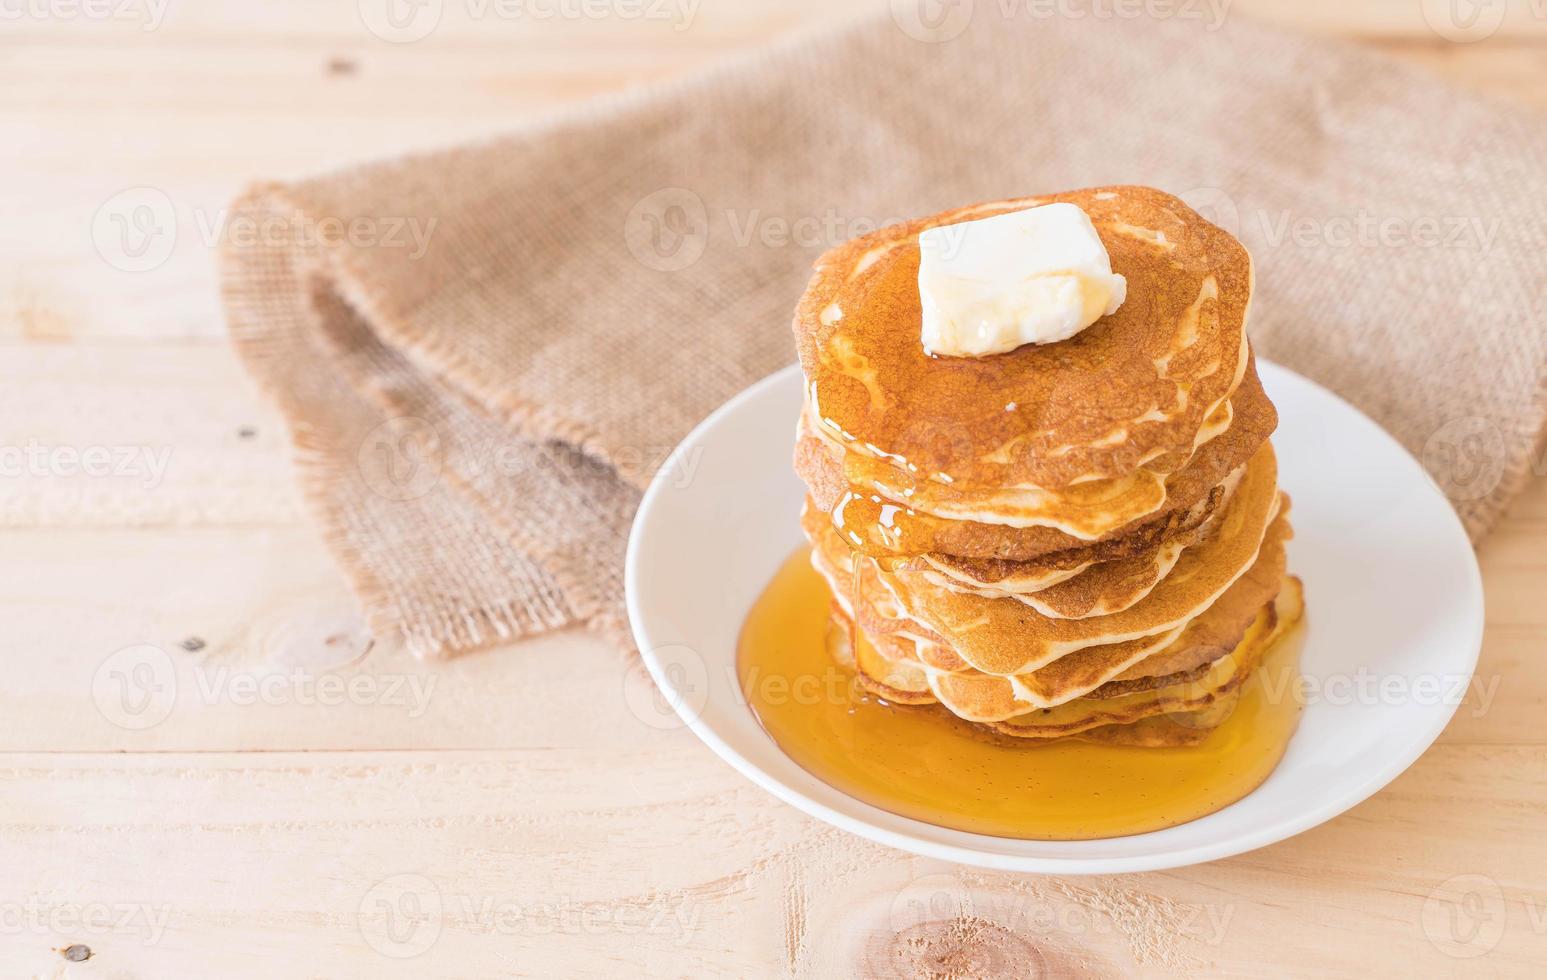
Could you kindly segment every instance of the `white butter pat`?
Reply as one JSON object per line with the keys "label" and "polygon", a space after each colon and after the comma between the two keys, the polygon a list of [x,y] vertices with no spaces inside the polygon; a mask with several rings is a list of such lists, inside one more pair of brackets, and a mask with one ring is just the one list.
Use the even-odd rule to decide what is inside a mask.
{"label": "white butter pat", "polygon": [[1025,344],[1046,344],[1069,339],[1105,315],[1113,314],[1126,298],[1126,279],[1111,270],[1110,258],[1087,214],[1075,204],[1057,203],[926,230],[919,235],[921,257],[918,282],[922,306],[922,344],[931,355],[975,357],[1007,352]]}

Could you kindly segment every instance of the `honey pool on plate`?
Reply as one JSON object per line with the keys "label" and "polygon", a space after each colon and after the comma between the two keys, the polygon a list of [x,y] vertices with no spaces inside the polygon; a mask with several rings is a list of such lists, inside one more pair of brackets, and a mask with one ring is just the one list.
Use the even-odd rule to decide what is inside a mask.
{"label": "honey pool on plate", "polygon": [[1235,711],[1198,745],[1170,748],[1115,746],[1067,739],[1045,744],[1027,744],[984,733],[939,708],[893,705],[861,688],[828,652],[830,594],[803,547],[786,561],[749,613],[739,642],[738,671],[743,692],[765,730],[788,756],[816,777],[857,799],[903,816],[954,829],[1008,838],[1054,840],[1096,839],[1145,833],[1198,819],[1244,797],[1264,781],[1281,759],[1301,713],[1294,680],[1302,628],[1275,646],[1242,689]]}

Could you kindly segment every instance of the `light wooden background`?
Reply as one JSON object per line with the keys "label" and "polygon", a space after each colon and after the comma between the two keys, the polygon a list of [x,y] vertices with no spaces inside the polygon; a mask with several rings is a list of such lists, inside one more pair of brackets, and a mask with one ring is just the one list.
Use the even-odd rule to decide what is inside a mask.
{"label": "light wooden background", "polygon": [[[1489,709],[1470,701],[1435,748],[1389,789],[1327,826],[1245,857],[1166,874],[1070,880],[983,874],[866,844],[815,823],[756,789],[664,718],[647,680],[592,638],[566,634],[430,668],[363,636],[349,597],[294,499],[281,430],[224,345],[204,225],[243,183],[493,133],[549,107],[670,74],[858,4],[826,0],[705,0],[689,22],[475,16],[473,0],[448,2],[438,30],[418,43],[388,44],[361,27],[373,0],[212,3],[111,0],[124,19],[71,18],[69,0],[35,0],[0,28],[0,446],[132,451],[135,472],[115,477],[8,472],[0,488],[0,976],[66,977],[971,975],[1008,964],[1014,973],[1160,974],[1529,975],[1547,966],[1547,621],[1547,489],[1538,483],[1481,551],[1490,606],[1482,678],[1503,678]],[[1429,28],[1422,0],[1238,0],[1232,8],[1366,43],[1503,98],[1547,105],[1547,11],[1513,0],[1498,32],[1476,44],[1448,45]],[[122,190],[155,187],[178,209],[176,250],[152,272],[127,273],[102,260],[93,243],[93,214]],[[310,682],[373,684],[341,693]]]}

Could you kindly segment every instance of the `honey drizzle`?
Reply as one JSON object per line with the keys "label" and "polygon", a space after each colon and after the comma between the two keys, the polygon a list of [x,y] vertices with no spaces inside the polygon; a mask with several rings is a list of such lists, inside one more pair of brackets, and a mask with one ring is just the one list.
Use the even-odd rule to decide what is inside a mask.
{"label": "honey drizzle", "polygon": [[894,705],[863,690],[828,652],[830,591],[809,563],[809,549],[803,548],[781,567],[748,616],[738,646],[738,672],[744,694],[763,727],[788,756],[816,777],[851,796],[891,812],[948,828],[1018,839],[1069,840],[1110,838],[1152,831],[1198,819],[1244,797],[1264,781],[1280,761],[1301,713],[1293,684],[1265,683],[1264,678],[1294,678],[1302,630],[1276,645],[1244,687],[1234,712],[1196,746],[1145,748],[1065,740],[1039,745],[1000,737],[955,718],[942,708]]}

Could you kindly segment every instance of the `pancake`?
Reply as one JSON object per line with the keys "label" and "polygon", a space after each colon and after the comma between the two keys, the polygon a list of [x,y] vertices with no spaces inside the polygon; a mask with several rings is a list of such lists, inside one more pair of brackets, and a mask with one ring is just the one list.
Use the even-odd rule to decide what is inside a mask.
{"label": "pancake", "polygon": [[[1271,603],[1282,581],[1285,564],[1283,543],[1289,535],[1287,518],[1281,514],[1251,568],[1198,617],[1164,634],[1123,643],[1090,647],[1061,658],[1037,670],[1007,678],[977,672],[939,643],[920,639],[921,628],[905,619],[858,613],[858,648],[866,652],[857,669],[869,680],[909,696],[909,703],[924,703],[927,691],[961,717],[976,721],[1001,720],[1032,708],[1047,707],[1094,692],[1100,697],[1156,687],[1154,677],[1204,669],[1235,646],[1261,609]],[[855,582],[867,594],[862,563],[859,576],[847,579],[824,572],[845,610],[864,610],[884,603],[871,602],[869,594],[852,595]],[[936,658],[944,651],[952,659],[942,664]]]}
{"label": "pancake", "polygon": [[1049,709],[1039,710],[994,723],[992,727],[1003,734],[1032,739],[1066,736],[1110,725],[1128,725],[1157,715],[1201,711],[1236,692],[1248,679],[1267,651],[1303,616],[1303,596],[1298,579],[1288,578],[1275,601],[1271,617],[1265,610],[1236,648],[1215,662],[1203,676],[1193,680],[1111,698],[1080,698]]}
{"label": "pancake", "polygon": [[811,562],[816,571],[825,579],[835,598],[842,604],[845,614],[868,632],[886,634],[903,633],[933,642],[944,643],[944,639],[922,624],[907,615],[891,592],[878,583],[874,565],[854,554],[809,502],[803,506],[800,516],[801,525],[812,545]]}
{"label": "pancake", "polygon": [[873,565],[857,561],[820,517],[811,522],[812,510],[802,513],[802,520],[815,525],[806,528],[813,541],[811,562],[816,571],[823,577],[845,617],[881,648],[882,655],[892,659],[909,659],[935,669],[958,671],[971,669],[939,635],[906,615],[892,594],[878,582]]}
{"label": "pancake", "polygon": [[851,631],[849,635],[857,676],[863,686],[875,693],[897,703],[908,704],[929,704],[937,701],[930,689],[927,676],[922,667],[906,660],[890,660],[882,656],[874,645],[863,635],[852,631],[853,627],[849,623]]}
{"label": "pancake", "polygon": [[[841,245],[822,256],[796,312],[793,329],[814,412],[847,440],[847,448],[904,468],[917,480],[967,487],[1064,489],[1086,481],[1124,478],[1147,464],[1167,472],[1191,457],[1206,423],[1230,397],[1246,372],[1245,320],[1252,288],[1252,262],[1242,244],[1172,196],[1147,187],[1117,186],[975,205],[883,229]],[[921,230],[1055,202],[1069,202],[1084,208],[1111,257],[1112,270],[1128,280],[1124,306],[1068,340],[979,358],[932,357],[919,341],[918,235]]]}
{"label": "pancake", "polygon": [[[914,567],[921,572],[925,579],[941,587],[976,593],[987,596],[1028,594],[1042,591],[1076,576],[1097,564],[1095,560],[1087,559],[1063,568],[1049,567],[1032,562],[1012,562],[1000,560],[967,559],[931,553],[917,557]],[[1171,542],[1163,542],[1154,548],[1131,557],[1148,561],[1158,558],[1158,552]],[[986,573],[979,570],[986,567],[992,569]]]}
{"label": "pancake", "polygon": [[[1034,525],[1024,527],[938,517],[913,507],[918,488],[893,487],[891,497],[873,487],[857,487],[849,480],[847,456],[802,425],[795,451],[794,466],[821,511],[832,514],[852,547],[872,555],[937,553],[957,558],[1019,561],[1046,560],[1097,543],[1116,542],[1099,559],[1122,557],[1150,547],[1196,522],[1211,490],[1254,454],[1277,426],[1277,416],[1260,383],[1252,364],[1232,400],[1231,425],[1165,479],[1163,506],[1153,513],[1138,513],[1138,508],[1112,510],[1115,515],[1133,517],[1128,523],[1115,525],[1093,537],[1081,537],[1054,526]],[[1087,525],[1082,529],[1089,532],[1099,525]],[[983,509],[979,516],[993,516]]]}
{"label": "pancake", "polygon": [[984,673],[1007,675],[1028,672],[1085,647],[1151,636],[1181,625],[1210,605],[1254,562],[1278,506],[1275,457],[1266,443],[1248,465],[1238,488],[1221,515],[1218,529],[1209,539],[1186,549],[1169,574],[1140,602],[1119,613],[1082,619],[1056,619],[1043,616],[1022,604],[940,589],[908,570],[878,571],[879,580],[895,593],[907,614],[944,638],[961,658]]}
{"label": "pancake", "polygon": [[[1114,684],[1137,684],[1153,678],[1188,671],[1210,663],[1233,647],[1240,636],[1228,628],[1228,624],[1240,620],[1250,608],[1249,591],[1263,591],[1276,586],[1275,580],[1283,574],[1286,563],[1283,553],[1283,543],[1294,536],[1287,519],[1290,507],[1288,495],[1281,495],[1282,502],[1276,521],[1283,525],[1283,531],[1274,542],[1266,542],[1257,563],[1211,607],[1211,611],[1233,606],[1235,620],[1216,617],[1201,617],[1189,624],[1187,642],[1132,665],[1114,676],[1098,693],[1117,693]],[[1272,550],[1279,552],[1275,563],[1263,559],[1273,557]]]}
{"label": "pancake", "polygon": [[1127,724],[1101,726],[1046,741],[1053,742],[1075,740],[1108,745],[1153,748],[1183,748],[1196,746],[1208,738],[1215,728],[1229,718],[1237,704],[1240,692],[1238,688],[1223,694],[1208,706],[1196,711],[1155,715]]}
{"label": "pancake", "polygon": [[1204,669],[1234,648],[1265,608],[1270,608],[1282,583],[1285,563],[1281,534],[1273,534],[1249,572],[1233,583],[1217,601],[1190,622],[1158,636],[1159,642],[1146,651],[1119,644],[1091,647],[1060,658],[1037,670],[1009,677],[970,672],[949,673],[924,669],[934,695],[958,716],[977,721],[1001,721],[1032,709],[1053,707],[1083,696],[1108,697],[1166,685],[1152,682],[1154,674],[1137,680],[1112,683],[1126,671],[1146,663],[1161,676],[1176,682],[1191,679],[1189,672],[1201,665]]}
{"label": "pancake", "polygon": [[[1060,710],[1031,711],[989,726],[998,736],[1051,742],[1072,738],[1105,744],[1153,747],[1187,747],[1200,742],[1233,712],[1242,684],[1276,642],[1303,617],[1303,586],[1292,576],[1284,581],[1279,597],[1259,611],[1235,647],[1224,653],[1235,661],[1160,679],[1161,683],[1139,691],[1152,693],[1147,697],[1133,697],[1124,692],[1075,699]],[[862,673],[855,678],[862,688],[896,703],[918,706],[930,704],[932,700],[913,689],[903,689]],[[839,662],[853,670],[856,661],[848,653],[851,634],[844,623],[844,653],[838,655]]]}
{"label": "pancake", "polygon": [[[1090,563],[1072,573],[1033,571],[1027,574],[1005,573],[993,583],[973,581],[965,570],[944,565],[951,570],[941,573],[942,564],[925,556],[926,568],[921,573],[928,582],[956,591],[988,597],[1008,597],[1024,603],[1046,617],[1058,618],[1082,618],[1119,612],[1142,600],[1172,569],[1185,548],[1206,538],[1214,529],[1218,509],[1210,518],[1192,530],[1167,540],[1149,552],[1111,561]],[[1237,485],[1244,469],[1230,476],[1222,487],[1226,501]],[[1042,584],[1049,575],[1059,576],[1058,581]]]}
{"label": "pancake", "polygon": [[[1087,481],[1055,491],[1031,487],[976,487],[916,479],[906,468],[862,452],[850,451],[825,423],[815,417],[809,400],[797,430],[801,437],[811,436],[825,443],[833,458],[842,460],[846,480],[857,493],[875,493],[892,501],[905,502],[909,509],[922,515],[953,521],[970,521],[1016,528],[1050,527],[1082,540],[1091,540],[1179,503],[1170,499],[1166,481],[1171,472],[1145,466],[1122,477]],[[1198,434],[1200,446],[1227,431],[1234,418],[1233,404],[1227,400]]]}
{"label": "pancake", "polygon": [[[1123,611],[1144,598],[1173,567],[1185,548],[1203,531],[1201,527],[1192,534],[1170,539],[1149,553],[1108,562],[1097,563],[1072,578],[1043,588],[1019,592],[1011,592],[980,586],[963,588],[958,582],[945,586],[956,591],[988,597],[1009,598],[1023,603],[1044,616],[1052,618],[1084,618]],[[926,573],[925,578],[937,585],[941,584],[937,578]]]}
{"label": "pancake", "polygon": [[[1298,581],[1285,578],[1285,542],[1292,535],[1269,438],[1278,422],[1244,335],[1253,273],[1244,247],[1173,197],[1148,188],[1121,186],[975,205],[884,229],[825,253],[795,314],[794,331],[807,386],[796,435],[795,469],[809,489],[801,526],[812,544],[811,561],[832,591],[831,655],[855,674],[853,684],[905,710],[940,712],[986,738],[1047,741],[1070,738],[1124,745],[1193,745],[1224,719],[1264,649],[1301,615]],[[922,350],[918,232],[1062,200],[1085,210],[1128,289],[1124,305],[1069,339],[977,358],[935,357]]]}
{"label": "pancake", "polygon": [[[893,591],[882,581],[875,563],[853,555],[820,516],[808,508],[801,515],[806,530],[813,542],[812,564],[825,580],[847,616],[861,632],[862,638],[877,648],[876,654],[889,661],[909,660],[931,672],[978,674],[944,637],[908,614]],[[1168,632],[1090,648],[1082,652],[1086,661],[1097,659],[1121,669],[1165,648],[1182,631],[1179,626]],[[886,670],[877,662],[869,677],[883,683]]]}
{"label": "pancake", "polygon": [[[1114,529],[1190,501],[1172,496],[1167,485],[1174,470],[1186,468],[1199,454],[1216,463],[1222,455],[1229,454],[1228,462],[1239,465],[1254,447],[1240,442],[1209,445],[1234,425],[1238,400],[1249,412],[1261,414],[1266,400],[1250,361],[1240,388],[1212,414],[1195,438],[1196,450],[1184,458],[1158,460],[1121,477],[1085,481],[1056,491],[1032,487],[988,487],[921,479],[905,465],[871,454],[867,447],[855,447],[827,420],[820,419],[808,397],[797,431],[801,437],[812,437],[825,444],[831,458],[841,461],[847,483],[858,493],[875,493],[895,501],[905,501],[910,509],[924,516],[1020,528],[1050,527],[1082,540],[1094,540]],[[1196,494],[1197,480],[1183,482]],[[1252,418],[1242,420],[1249,429],[1255,426]]]}
{"label": "pancake", "polygon": [[[1069,550],[1024,562],[1002,559],[972,559],[940,553],[921,554],[903,562],[901,567],[919,571],[934,584],[983,596],[1028,596],[1037,593],[1055,610],[1043,610],[1044,615],[1079,617],[1075,612],[1059,612],[1077,592],[1092,590],[1079,582],[1060,589],[1053,588],[1117,562],[1126,562],[1125,573],[1117,582],[1154,569],[1154,581],[1159,582],[1176,562],[1180,550],[1209,536],[1224,505],[1241,481],[1245,468],[1244,463],[1209,494],[1201,519],[1178,527],[1173,535],[1143,550],[1114,557],[1100,557],[1107,549],[1100,544],[1085,550]],[[1106,604],[1115,603],[1115,596],[1107,595]]]}
{"label": "pancake", "polygon": [[1180,515],[1180,519],[1163,525],[1145,524],[1125,535],[1026,559],[973,557],[934,552],[893,560],[900,567],[916,570],[939,570],[959,580],[992,587],[1000,581],[1053,584],[1073,576],[1097,563],[1148,554],[1177,538],[1192,538],[1214,518],[1226,500],[1225,485],[1218,485],[1204,499]]}
{"label": "pancake", "polygon": [[[1138,747],[1185,747],[1198,744],[1233,712],[1240,689],[1225,692],[1206,707],[1190,712],[1175,712],[1150,716],[1128,724],[1108,724],[1065,735],[1032,740],[1006,735],[988,727],[959,719],[942,706],[929,700],[914,700],[914,694],[857,673],[853,681],[860,689],[899,705],[908,705],[903,710],[937,712],[946,730],[977,740],[1006,745],[1050,744],[1070,740]],[[833,607],[833,627],[829,635],[828,649],[835,662],[853,672],[856,666],[852,643],[852,628],[840,608]]]}

